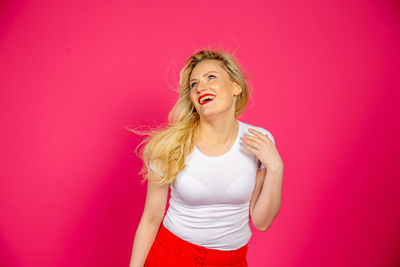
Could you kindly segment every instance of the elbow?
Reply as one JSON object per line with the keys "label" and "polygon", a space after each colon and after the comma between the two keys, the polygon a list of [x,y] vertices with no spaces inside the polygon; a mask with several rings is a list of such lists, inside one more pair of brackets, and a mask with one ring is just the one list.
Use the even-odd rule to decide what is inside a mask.
{"label": "elbow", "polygon": [[164,217],[156,216],[142,216],[141,221],[141,222],[145,224],[156,225],[160,226],[161,222],[162,224],[163,218]]}
{"label": "elbow", "polygon": [[270,223],[265,225],[259,226],[257,226],[256,229],[262,232],[265,232],[266,231],[271,227],[272,223]]}
{"label": "elbow", "polygon": [[256,228],[259,230],[259,231],[264,232],[268,230],[271,226],[271,224],[268,225],[263,227]]}
{"label": "elbow", "polygon": [[252,216],[252,221],[254,226],[258,231],[265,232],[270,226],[271,228],[272,222],[270,222],[266,224],[265,223],[263,224],[259,222]]}
{"label": "elbow", "polygon": [[279,208],[274,217],[268,221],[268,223],[264,225],[258,227],[257,229],[262,232],[264,232],[269,229],[272,225],[272,224],[278,213],[280,208]]}

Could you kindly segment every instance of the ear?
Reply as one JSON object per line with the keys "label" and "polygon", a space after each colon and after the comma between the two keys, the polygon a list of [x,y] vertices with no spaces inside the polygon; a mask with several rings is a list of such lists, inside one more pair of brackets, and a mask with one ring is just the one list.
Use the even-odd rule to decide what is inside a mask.
{"label": "ear", "polygon": [[232,83],[234,84],[234,88],[233,92],[234,90],[234,95],[236,96],[240,94],[242,92],[242,88],[240,86],[237,82]]}

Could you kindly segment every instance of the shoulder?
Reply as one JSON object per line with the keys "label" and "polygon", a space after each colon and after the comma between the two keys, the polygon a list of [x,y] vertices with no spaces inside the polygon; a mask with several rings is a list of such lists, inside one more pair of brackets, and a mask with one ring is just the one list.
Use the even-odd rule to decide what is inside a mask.
{"label": "shoulder", "polygon": [[244,129],[242,129],[246,132],[247,132],[249,128],[255,129],[256,130],[264,134],[265,135],[275,144],[275,141],[273,135],[272,136],[271,132],[260,126],[256,126],[251,124],[240,121]]}

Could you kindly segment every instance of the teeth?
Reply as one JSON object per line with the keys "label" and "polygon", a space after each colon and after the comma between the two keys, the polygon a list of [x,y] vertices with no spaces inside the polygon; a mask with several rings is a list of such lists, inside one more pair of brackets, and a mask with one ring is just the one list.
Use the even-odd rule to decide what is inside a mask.
{"label": "teeth", "polygon": [[200,104],[201,104],[205,101],[210,99],[214,99],[216,97],[214,96],[206,96],[200,99]]}

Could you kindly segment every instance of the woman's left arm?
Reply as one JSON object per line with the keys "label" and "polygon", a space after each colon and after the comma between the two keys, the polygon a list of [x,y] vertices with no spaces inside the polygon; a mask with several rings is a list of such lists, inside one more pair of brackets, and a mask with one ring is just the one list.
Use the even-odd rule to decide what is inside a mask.
{"label": "woman's left arm", "polygon": [[[243,144],[244,142],[243,148],[256,155],[261,162],[265,166],[267,170],[261,184],[261,190],[258,196],[252,196],[257,198],[252,204],[250,208],[250,214],[253,224],[261,231],[266,231],[271,226],[281,207],[283,173],[283,163],[279,154],[274,144],[267,136],[256,130],[249,128],[249,132],[254,134],[256,136],[244,135]],[[257,174],[261,173],[260,169]]]}

